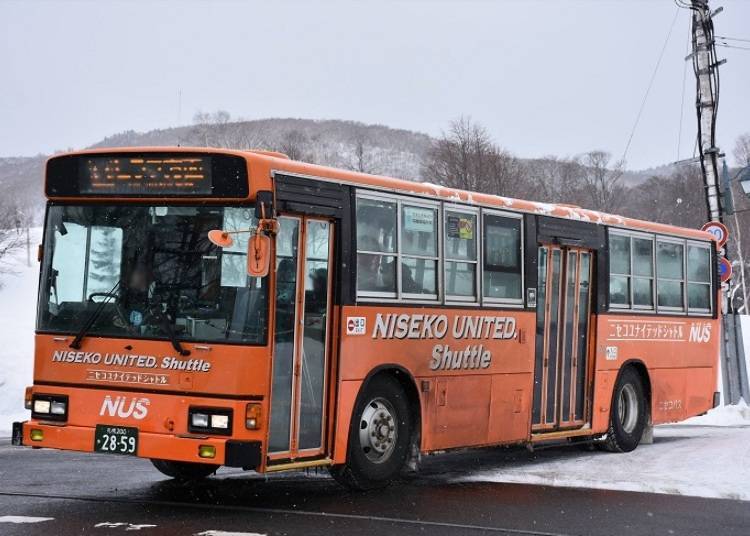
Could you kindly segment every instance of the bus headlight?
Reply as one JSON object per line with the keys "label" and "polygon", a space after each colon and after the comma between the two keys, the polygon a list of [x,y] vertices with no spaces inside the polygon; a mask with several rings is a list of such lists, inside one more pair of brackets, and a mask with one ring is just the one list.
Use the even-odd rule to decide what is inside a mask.
{"label": "bus headlight", "polygon": [[48,400],[35,400],[33,404],[33,412],[40,414],[49,414],[50,412],[51,402]]}
{"label": "bus headlight", "polygon": [[198,428],[208,428],[209,424],[209,416],[204,413],[193,413],[191,416],[191,426]]}
{"label": "bus headlight", "polygon": [[67,420],[68,408],[68,397],[64,395],[33,394],[31,405],[32,413],[32,418],[43,420],[56,420],[63,421]]}
{"label": "bus headlight", "polygon": [[190,433],[195,433],[225,435],[231,435],[232,425],[232,410],[228,408],[189,407],[188,428]]}
{"label": "bus headlight", "polygon": [[53,400],[51,403],[50,413],[54,415],[65,415],[67,408],[66,402],[61,401],[57,401]]}
{"label": "bus headlight", "polygon": [[211,415],[211,428],[220,429],[229,429],[229,415]]}

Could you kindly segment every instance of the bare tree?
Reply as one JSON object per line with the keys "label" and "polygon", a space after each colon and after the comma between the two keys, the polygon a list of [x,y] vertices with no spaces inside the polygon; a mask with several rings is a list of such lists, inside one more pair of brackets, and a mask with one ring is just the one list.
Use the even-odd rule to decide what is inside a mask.
{"label": "bare tree", "polygon": [[548,156],[541,159],[530,160],[525,163],[529,186],[527,198],[535,200],[552,203],[563,203],[581,205],[587,205],[589,200],[580,164],[576,160],[568,158],[560,158],[553,156]]}
{"label": "bare tree", "polygon": [[306,135],[298,130],[294,129],[288,131],[282,136],[278,146],[279,151],[285,154],[292,160],[313,160],[308,153],[309,145],[309,141]]}
{"label": "bare tree", "polygon": [[743,167],[750,166],[750,132],[741,135],[737,138],[733,152],[737,165]]}
{"label": "bare tree", "polygon": [[352,161],[348,167],[353,170],[364,173],[371,173],[375,172],[374,167],[373,156],[369,148],[368,141],[364,133],[360,131],[355,135],[354,142],[354,153],[352,159]]}
{"label": "bare tree", "polygon": [[626,188],[621,184],[624,168],[624,162],[620,161],[613,163],[610,168],[611,154],[605,151],[595,150],[581,155],[576,159],[581,166],[582,177],[585,183],[590,201],[590,208],[606,212],[616,212],[623,203],[623,194]]}
{"label": "bare tree", "polygon": [[195,145],[235,149],[246,149],[263,147],[268,145],[262,132],[247,122],[232,121],[229,113],[223,110],[219,110],[213,113],[203,112],[196,113],[193,119],[194,125],[184,142]]}
{"label": "bare tree", "polygon": [[695,166],[681,168],[666,177],[662,176],[653,176],[643,183],[626,191],[628,195],[620,195],[623,199],[621,206],[624,215],[646,220],[686,227],[696,228],[701,226],[707,218],[702,176],[700,169]]}
{"label": "bare tree", "polygon": [[[16,205],[9,203],[2,203],[0,206],[0,274],[9,274],[14,273],[13,267],[12,254],[23,247],[29,247],[29,227],[32,222],[31,216],[27,216],[26,212],[20,210]],[[0,288],[2,285],[2,281],[0,281]]]}
{"label": "bare tree", "polygon": [[462,117],[451,122],[449,129],[438,139],[434,141],[423,160],[421,173],[423,180],[462,189],[502,195],[515,195],[526,188],[523,182],[523,168],[515,158],[495,144],[486,129],[469,118]]}

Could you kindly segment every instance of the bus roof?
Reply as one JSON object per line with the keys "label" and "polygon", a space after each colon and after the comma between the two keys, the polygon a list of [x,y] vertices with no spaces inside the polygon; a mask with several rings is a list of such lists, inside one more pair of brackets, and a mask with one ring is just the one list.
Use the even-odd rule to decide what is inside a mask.
{"label": "bus roof", "polygon": [[714,236],[704,231],[642,220],[582,208],[578,206],[537,202],[450,188],[426,182],[418,182],[379,175],[375,175],[292,160],[282,153],[263,150],[239,150],[205,147],[179,147],[158,146],[154,147],[125,147],[93,149],[54,155],[48,161],[58,157],[91,154],[142,153],[207,153],[236,155],[244,157],[248,163],[251,198],[255,191],[270,188],[272,174],[277,173],[290,173],[307,177],[348,184],[395,194],[423,196],[444,201],[517,212],[535,214],[641,231],[673,235],[700,240],[715,240]]}

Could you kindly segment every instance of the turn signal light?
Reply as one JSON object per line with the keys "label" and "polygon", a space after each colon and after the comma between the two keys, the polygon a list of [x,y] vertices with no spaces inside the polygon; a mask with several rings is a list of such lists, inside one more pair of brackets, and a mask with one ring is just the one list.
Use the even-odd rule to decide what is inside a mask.
{"label": "turn signal light", "polygon": [[30,432],[30,437],[32,441],[42,441],[44,436],[43,431],[40,429],[32,429]]}
{"label": "turn signal light", "polygon": [[24,401],[24,406],[26,410],[31,410],[32,408],[32,391],[33,391],[32,387],[26,387]]}
{"label": "turn signal light", "polygon": [[198,454],[200,458],[215,458],[216,454],[216,450],[214,446],[208,445],[200,445],[198,450]]}
{"label": "turn signal light", "polygon": [[261,406],[262,405],[258,404],[251,403],[246,405],[246,428],[250,430],[255,430],[260,428],[261,418]]}

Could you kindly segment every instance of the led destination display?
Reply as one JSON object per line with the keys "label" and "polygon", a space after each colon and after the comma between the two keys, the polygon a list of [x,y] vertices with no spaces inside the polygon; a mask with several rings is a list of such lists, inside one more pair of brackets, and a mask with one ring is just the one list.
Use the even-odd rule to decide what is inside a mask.
{"label": "led destination display", "polygon": [[162,195],[166,194],[209,195],[212,191],[212,168],[210,156],[170,156],[162,157],[146,155],[142,156],[93,156],[80,160],[80,194],[131,195]]}

